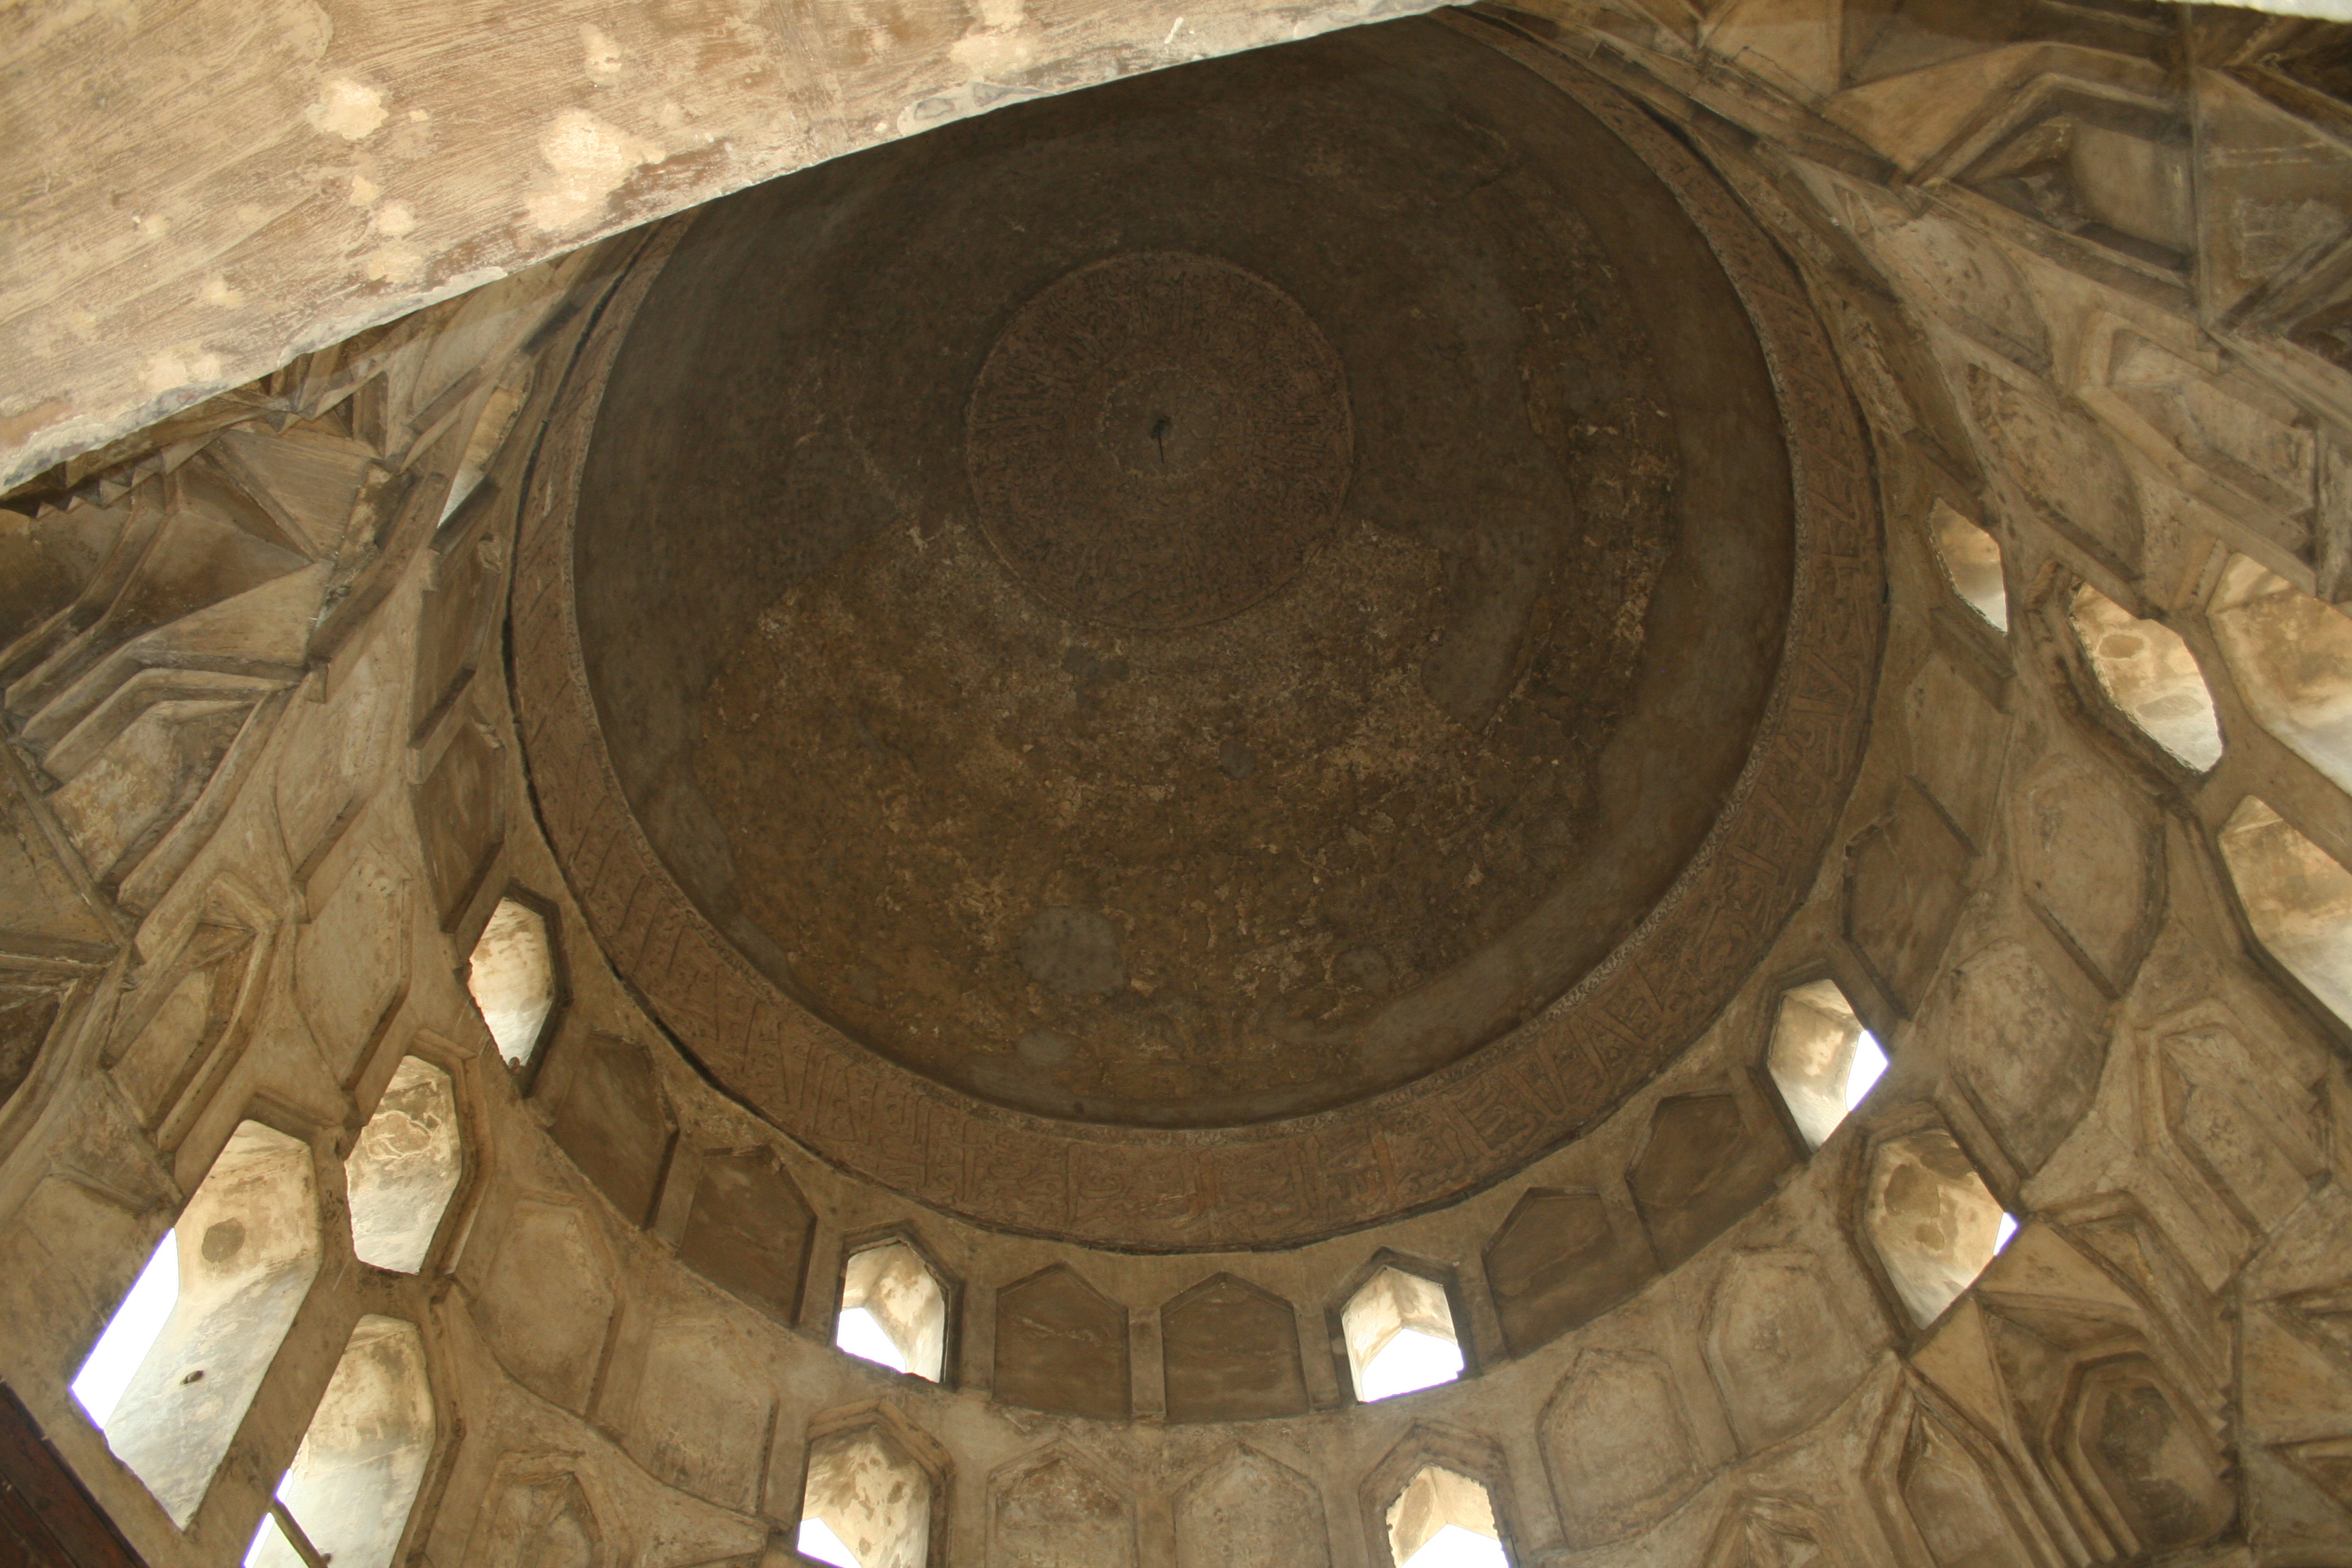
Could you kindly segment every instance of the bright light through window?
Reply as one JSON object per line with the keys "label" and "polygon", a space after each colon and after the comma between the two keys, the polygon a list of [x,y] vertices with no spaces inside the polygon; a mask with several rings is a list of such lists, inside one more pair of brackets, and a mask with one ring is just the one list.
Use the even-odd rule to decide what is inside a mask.
{"label": "bright light through window", "polygon": [[839,1568],[864,1568],[853,1552],[822,1521],[804,1518],[800,1525],[795,1548],[801,1555]]}
{"label": "bright light through window", "polygon": [[835,1344],[842,1351],[902,1373],[908,1371],[907,1358],[870,1310],[862,1306],[841,1310],[837,1320]]}
{"label": "bright light through window", "polygon": [[1341,1312],[1341,1323],[1357,1397],[1369,1403],[1458,1380],[1465,1366],[1444,1289],[1437,1280],[1391,1266],[1381,1266],[1354,1293]]}
{"label": "bright light through window", "polygon": [[801,1558],[839,1568],[912,1568],[928,1561],[935,1481],[877,1424],[829,1435],[810,1445],[794,1546]]}
{"label": "bright light through window", "polygon": [[1996,1254],[2002,1250],[2015,1235],[2019,1227],[2015,1216],[2004,1212],[2000,1216],[1997,1228],[1994,1247]]}
{"label": "bright light through window", "polygon": [[267,1568],[269,1564],[299,1563],[300,1559],[273,1514],[265,1513],[243,1560],[246,1568]]}
{"label": "bright light through window", "polygon": [[1767,1066],[1784,1103],[1809,1149],[1819,1149],[1866,1097],[1889,1067],[1889,1058],[1879,1042],[1862,1024],[1846,995],[1832,980],[1822,979],[1791,988],[1783,994],[1768,1047]]}
{"label": "bright light through window", "polygon": [[179,1282],[175,1233],[167,1231],[71,1384],[71,1394],[102,1431],[107,1426],[132,1378],[163,1331],[178,1297]]}
{"label": "bright light through window", "polygon": [[1435,1464],[1424,1464],[1387,1510],[1386,1521],[1390,1556],[1403,1568],[1508,1568],[1509,1559],[1503,1551],[1489,1494],[1479,1481]]}
{"label": "bright light through window", "polygon": [[946,1289],[919,1253],[906,1239],[892,1239],[856,1250],[845,1264],[834,1344],[841,1351],[900,1373],[939,1382],[943,1370],[949,1314]]}
{"label": "bright light through window", "polygon": [[1398,1330],[1365,1367],[1360,1396],[1368,1403],[1454,1381],[1461,1375],[1465,1363],[1458,1346],[1448,1340],[1411,1328]]}
{"label": "bright light through window", "polygon": [[1499,1542],[1450,1523],[1433,1535],[1401,1568],[1508,1568],[1508,1560]]}
{"label": "bright light through window", "polygon": [[1858,1107],[1887,1068],[1888,1059],[1872,1034],[1865,1030],[1859,1034],[1843,1089],[1843,1104],[1849,1113]]}

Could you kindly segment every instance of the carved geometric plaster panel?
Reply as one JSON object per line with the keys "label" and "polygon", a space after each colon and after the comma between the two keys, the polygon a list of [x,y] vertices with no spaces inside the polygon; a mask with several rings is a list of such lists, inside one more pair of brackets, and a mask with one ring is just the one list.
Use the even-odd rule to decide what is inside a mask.
{"label": "carved geometric plaster panel", "polygon": [[1240,1447],[1185,1485],[1174,1503],[1177,1568],[1329,1568],[1330,1550],[1322,1500],[1309,1479],[1250,1447]]}
{"label": "carved geometric plaster panel", "polygon": [[486,1337],[516,1380],[548,1400],[575,1413],[583,1413],[601,1372],[601,1354],[615,1305],[611,1262],[587,1215],[568,1203],[525,1197],[515,1204],[471,1304]]}
{"label": "carved geometric plaster panel", "polygon": [[1589,1546],[1622,1538],[1665,1515],[1697,1486],[1704,1474],[1672,1370],[1657,1355],[1643,1351],[1590,1351],[1583,1353],[1546,1407],[1538,1428],[1557,1504],[1572,1542]]}
{"label": "carved geometric plaster panel", "polygon": [[1072,1449],[1059,1446],[1010,1464],[991,1480],[990,1568],[1058,1568],[1083,1563],[1092,1568],[1133,1568],[1137,1562],[1135,1506],[1132,1499]]}
{"label": "carved geometric plaster panel", "polygon": [[1861,1381],[1869,1366],[1869,1354],[1833,1299],[1825,1263],[1811,1252],[1790,1250],[1737,1255],[1716,1285],[1704,1346],[1708,1365],[1742,1450],[1752,1454],[1807,1428],[1828,1413]]}

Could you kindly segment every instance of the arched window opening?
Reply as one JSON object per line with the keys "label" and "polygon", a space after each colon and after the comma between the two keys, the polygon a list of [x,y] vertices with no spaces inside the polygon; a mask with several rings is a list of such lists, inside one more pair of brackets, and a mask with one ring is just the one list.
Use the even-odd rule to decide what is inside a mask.
{"label": "arched window opening", "polygon": [[422,1267],[462,1173],[462,1149],[455,1090],[447,1072],[411,1056],[401,1062],[345,1163],[354,1252],[362,1262],[396,1272],[414,1273]]}
{"label": "arched window opening", "polygon": [[469,961],[467,986],[504,1061],[520,1068],[531,1061],[557,995],[555,958],[545,916],[520,900],[506,897],[500,900],[475,946]]}
{"label": "arched window opening", "polygon": [[245,1559],[247,1568],[307,1568],[279,1517],[281,1510],[320,1561],[337,1568],[390,1568],[428,1465],[435,1436],[435,1416],[421,1334],[414,1325],[395,1319],[368,1314],[356,1325],[292,1463],[276,1489],[278,1507],[264,1518]]}
{"label": "arched window opening", "polygon": [[2009,626],[2009,609],[2001,548],[1992,534],[1940,500],[1935,504],[1931,519],[1933,542],[1939,563],[1957,595],[1990,626],[2005,635]]}
{"label": "arched window opening", "polygon": [[1381,1267],[1349,1300],[1341,1313],[1342,1332],[1359,1399],[1371,1402],[1455,1381],[1465,1364],[1445,1292],[1440,1283],[1392,1267]]}
{"label": "arched window opening", "polygon": [[1810,1147],[1817,1150],[1866,1096],[1885,1072],[1889,1061],[1874,1037],[1862,1026],[1846,996],[1833,982],[1824,979],[1793,988],[1782,998],[1768,1049],[1768,1068],[1802,1136]]}
{"label": "arched window opening", "polygon": [[822,1438],[811,1446],[803,1510],[795,1542],[799,1554],[836,1568],[921,1568],[928,1553],[933,1491],[932,1478],[878,1427],[869,1426]]}
{"label": "arched window opening", "polygon": [[2338,1016],[2352,1023],[2352,873],[2258,797],[2249,795],[2240,804],[2219,836],[2222,854],[2256,936],[2279,962]]}
{"label": "arched window opening", "polygon": [[2086,583],[2078,589],[2069,607],[2071,624],[2104,693],[2114,705],[2169,753],[2199,773],[2210,769],[2222,755],[2223,742],[2212,699],[2190,648],[2176,632],[2156,621],[2136,617]]}
{"label": "arched window opening", "polygon": [[836,1346],[846,1352],[898,1372],[937,1382],[942,1371],[947,1322],[946,1292],[917,1250],[904,1241],[892,1241],[856,1252],[845,1266],[842,1299],[835,1337]]}
{"label": "arched window opening", "polygon": [[2245,556],[2233,556],[2225,569],[2208,611],[2208,621],[2248,709],[2258,722],[2342,788],[2352,789],[2352,619]]}
{"label": "arched window opening", "polygon": [[1896,1293],[1919,1326],[1932,1324],[1972,1283],[2014,1235],[2016,1226],[1948,1131],[1931,1128],[1886,1142],[1874,1154],[1864,1226]]}
{"label": "arched window opening", "polygon": [[1479,1481],[1436,1465],[1426,1465],[1417,1473],[1388,1510],[1386,1520],[1392,1561],[1400,1568],[1508,1568],[1509,1559],[1501,1543],[1488,1491]]}
{"label": "arched window opening", "polygon": [[248,1121],[239,1127],[158,1248],[73,1381],[72,1391],[118,1456],[183,1528],[192,1519],[318,1271],[321,1247],[311,1152],[303,1142]]}

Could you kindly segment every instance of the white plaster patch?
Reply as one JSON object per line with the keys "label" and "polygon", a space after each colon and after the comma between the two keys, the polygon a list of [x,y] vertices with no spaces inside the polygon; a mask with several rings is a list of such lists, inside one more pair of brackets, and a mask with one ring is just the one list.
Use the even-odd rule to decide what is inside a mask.
{"label": "white plaster patch", "polygon": [[217,353],[194,353],[184,358],[179,353],[166,351],[151,356],[143,368],[143,379],[150,394],[159,395],[175,391],[194,382],[200,383],[217,379],[221,374],[221,362]]}
{"label": "white plaster patch", "polygon": [[655,142],[631,135],[575,107],[558,113],[539,142],[541,156],[552,173],[526,196],[526,210],[533,225],[547,231],[571,227],[601,211],[605,202],[641,165],[660,161],[664,151]]}
{"label": "white plaster patch", "polygon": [[394,284],[405,284],[416,281],[423,274],[425,258],[423,253],[409,246],[391,244],[380,247],[368,256],[364,264],[365,275],[372,280]]}
{"label": "white plaster patch", "polygon": [[226,309],[236,309],[243,304],[243,297],[241,291],[230,286],[225,277],[215,274],[204,284],[200,296],[205,303]]}
{"label": "white plaster patch", "polygon": [[[1014,74],[1030,64],[1034,53],[1034,38],[1028,34],[1008,30],[992,30],[969,35],[951,47],[950,55],[959,68],[974,79],[985,79]],[[1017,20],[1018,5],[1013,10]]]}
{"label": "white plaster patch", "polygon": [[415,229],[417,221],[412,208],[405,202],[391,201],[383,203],[375,212],[373,225],[376,232],[389,238],[397,238],[406,235]]}
{"label": "white plaster patch", "polygon": [[446,279],[425,303],[432,303],[486,285],[511,275],[508,270],[493,267],[473,268]]}
{"label": "white plaster patch", "polygon": [[372,134],[388,116],[379,90],[346,78],[330,78],[321,84],[320,100],[306,110],[306,117],[316,129],[356,142]]}
{"label": "white plaster patch", "polygon": [[611,37],[593,26],[583,24],[580,29],[584,55],[584,68],[591,79],[601,84],[609,84],[618,79],[625,70],[625,59],[617,44]]}

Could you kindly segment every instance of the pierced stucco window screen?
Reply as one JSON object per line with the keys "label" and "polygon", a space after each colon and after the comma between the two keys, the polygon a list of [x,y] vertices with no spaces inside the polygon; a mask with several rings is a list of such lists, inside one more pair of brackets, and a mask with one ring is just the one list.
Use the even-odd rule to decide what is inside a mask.
{"label": "pierced stucco window screen", "polygon": [[835,1344],[846,1352],[901,1373],[937,1382],[941,1374],[947,1323],[947,1295],[917,1250],[903,1241],[891,1241],[855,1252],[845,1266],[841,1307],[835,1332]]}
{"label": "pierced stucco window screen", "polygon": [[1888,1059],[1874,1036],[1861,1025],[1850,1002],[1833,982],[1824,979],[1792,988],[1782,998],[1768,1050],[1768,1069],[1809,1146],[1817,1149],[1864,1100],[1887,1068]]}
{"label": "pierced stucco window screen", "polygon": [[390,1568],[429,1464],[436,1436],[435,1406],[427,1377],[424,1341],[415,1324],[370,1313],[357,1323],[306,1433],[244,1560],[247,1568]]}
{"label": "pierced stucco window screen", "polygon": [[2001,547],[1992,534],[1940,500],[1936,502],[1931,520],[1932,536],[1937,556],[1952,588],[1973,611],[1997,631],[2008,632],[2009,610]]}
{"label": "pierced stucco window screen", "polygon": [[1433,1463],[1420,1469],[1387,1510],[1386,1521],[1392,1561],[1398,1568],[1508,1568],[1510,1559],[1501,1544],[1489,1495],[1481,1482]]}
{"label": "pierced stucco window screen", "polygon": [[2352,1023],[2352,873],[2258,796],[2244,797],[2220,834],[2220,847],[2255,935],[2271,953],[2340,1018]]}
{"label": "pierced stucco window screen", "polygon": [[304,1143],[257,1122],[245,1121],[236,1131],[155,1252],[72,1382],[72,1391],[117,1455],[183,1528],[193,1519],[318,1271],[322,1251],[311,1152]]}
{"label": "pierced stucco window screen", "polygon": [[2248,557],[2235,556],[2226,564],[2206,616],[2247,709],[2257,722],[2343,789],[2352,789],[2352,617],[2298,589]]}
{"label": "pierced stucco window screen", "polygon": [[535,1055],[557,994],[555,958],[545,915],[511,896],[500,900],[470,954],[467,984],[501,1057],[511,1068],[526,1067]]}
{"label": "pierced stucco window screen", "polygon": [[801,1555],[841,1568],[921,1568],[928,1552],[932,1495],[931,1478],[878,1427],[866,1426],[824,1437],[811,1446],[802,1515],[794,1544]]}
{"label": "pierced stucco window screen", "polygon": [[1368,1403],[1454,1381],[1465,1364],[1445,1291],[1437,1282],[1393,1267],[1382,1267],[1356,1291],[1341,1312],[1341,1325],[1357,1396]]}
{"label": "pierced stucco window screen", "polygon": [[422,1267],[463,1173],[463,1147],[454,1085],[446,1070],[411,1056],[402,1060],[345,1163],[354,1252],[362,1262],[397,1272],[413,1273]]}
{"label": "pierced stucco window screen", "polygon": [[2223,743],[2214,703],[2191,650],[2177,632],[2157,621],[2136,617],[2086,583],[2078,589],[2069,607],[2069,619],[2104,693],[2117,709],[2171,755],[2200,773],[2210,768],[2222,756]]}
{"label": "pierced stucco window screen", "polygon": [[1923,1327],[1934,1322],[1978,1278],[2015,1233],[2016,1220],[2005,1212],[1951,1135],[1937,1127],[1888,1140],[1874,1151],[1870,1170],[1864,1228],[1895,1289],[1916,1321]]}

